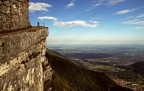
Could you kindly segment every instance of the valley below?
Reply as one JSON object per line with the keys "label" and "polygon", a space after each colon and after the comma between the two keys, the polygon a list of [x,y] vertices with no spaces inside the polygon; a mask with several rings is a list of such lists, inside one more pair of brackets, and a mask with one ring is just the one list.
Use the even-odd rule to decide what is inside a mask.
{"label": "valley below", "polygon": [[136,91],[144,91],[144,47],[141,45],[78,45],[80,46],[76,45],[64,45],[60,45],[56,46],[49,46],[48,48],[60,53],[61,54],[66,57],[70,59],[74,63],[84,68],[98,72],[102,72],[106,74],[118,84],[124,87],[127,87],[132,89]]}

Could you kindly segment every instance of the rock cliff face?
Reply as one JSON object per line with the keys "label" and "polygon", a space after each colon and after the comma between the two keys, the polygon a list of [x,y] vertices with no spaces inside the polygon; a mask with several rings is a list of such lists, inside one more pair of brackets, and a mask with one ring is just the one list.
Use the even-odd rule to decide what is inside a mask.
{"label": "rock cliff face", "polygon": [[9,31],[13,30],[22,29],[29,28],[30,26],[30,24],[28,16],[28,1],[30,0],[0,0],[0,32]]}
{"label": "rock cliff face", "polygon": [[[43,91],[44,89],[44,84],[45,82],[50,83],[52,78],[52,72],[51,68],[48,63],[48,62],[45,57],[46,49],[45,45],[46,43],[46,38],[48,34],[48,28],[44,27],[30,27],[30,25],[28,15],[28,0],[0,0],[0,91]],[[47,90],[51,90],[51,86],[49,85],[48,84]]]}

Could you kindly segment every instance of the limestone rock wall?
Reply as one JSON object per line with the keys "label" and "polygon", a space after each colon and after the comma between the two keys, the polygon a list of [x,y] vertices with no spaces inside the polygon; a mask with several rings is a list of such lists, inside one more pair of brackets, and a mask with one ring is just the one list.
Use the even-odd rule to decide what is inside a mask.
{"label": "limestone rock wall", "polygon": [[[48,28],[44,27],[31,27],[29,20],[28,13],[28,1],[30,0],[0,0],[0,91],[48,91],[52,90],[51,86],[52,80],[52,75],[53,73],[51,68],[49,65],[48,61],[45,57],[46,49],[45,45],[46,43],[46,38],[48,34]],[[45,87],[43,86],[48,86],[44,90]]]}
{"label": "limestone rock wall", "polygon": [[30,26],[30,24],[28,14],[28,1],[30,0],[0,0],[0,32],[10,31],[14,30],[21,29],[29,28]]}
{"label": "limestone rock wall", "polygon": [[48,59],[47,59],[42,63],[43,67],[43,73],[44,87],[44,91],[52,91],[53,81],[53,71],[49,63],[48,64]]}
{"label": "limestone rock wall", "polygon": [[0,53],[3,53],[0,56],[1,63],[7,62],[9,60],[15,58],[18,54],[19,53],[25,50],[26,50],[30,49],[28,48],[35,44],[37,43],[37,44],[41,41],[46,39],[47,35],[47,28],[43,28],[33,27],[22,31],[12,32],[4,33],[0,34]]}
{"label": "limestone rock wall", "polygon": [[[45,48],[47,33],[48,35],[48,29],[43,27],[33,27],[31,28],[26,30],[14,32],[9,32],[0,34],[0,91],[43,91],[44,89],[44,81],[48,81],[52,80],[52,72],[51,68],[48,63],[48,62],[45,57],[46,47]],[[48,90],[51,90],[51,85],[46,85],[48,86]]]}

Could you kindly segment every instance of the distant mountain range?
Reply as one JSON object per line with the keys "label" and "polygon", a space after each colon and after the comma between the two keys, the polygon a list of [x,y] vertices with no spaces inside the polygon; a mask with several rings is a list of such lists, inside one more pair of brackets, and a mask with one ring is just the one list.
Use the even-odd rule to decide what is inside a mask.
{"label": "distant mountain range", "polygon": [[53,80],[52,84],[53,88],[52,90],[55,91],[134,91],[128,88],[122,87],[117,84],[105,74],[103,73],[90,70],[86,69],[83,68],[78,66],[71,62],[72,61],[68,59],[63,56],[57,52],[49,50],[47,50],[46,57],[51,66],[53,71],[54,71]]}

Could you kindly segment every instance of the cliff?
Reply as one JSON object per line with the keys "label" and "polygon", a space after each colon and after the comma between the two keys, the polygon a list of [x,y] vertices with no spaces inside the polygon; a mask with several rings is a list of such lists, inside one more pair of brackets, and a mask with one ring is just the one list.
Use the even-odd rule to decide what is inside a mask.
{"label": "cliff", "polygon": [[25,90],[32,91],[43,91],[43,71],[42,62],[46,61],[45,60],[45,51],[46,51],[45,47],[47,32],[47,28],[41,27],[33,27],[31,28],[26,30],[14,32],[8,32],[4,34],[0,34],[0,84],[0,90],[5,91],[27,91]]}
{"label": "cliff", "polygon": [[[31,27],[28,16],[28,0],[0,0],[0,91],[43,91],[44,81],[50,80],[52,78],[52,74],[51,69],[48,65],[44,65],[48,63],[47,62],[45,56],[46,48],[45,46],[46,42],[46,38],[48,34],[48,28],[44,27]],[[50,85],[48,89],[51,89]]]}

